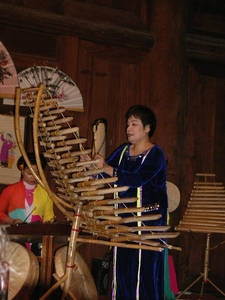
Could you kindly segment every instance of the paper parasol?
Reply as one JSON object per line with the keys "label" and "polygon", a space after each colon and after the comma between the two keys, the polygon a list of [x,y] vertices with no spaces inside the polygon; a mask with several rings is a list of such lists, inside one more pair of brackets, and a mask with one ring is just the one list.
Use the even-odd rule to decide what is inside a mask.
{"label": "paper parasol", "polygon": [[4,46],[0,40],[0,98],[7,98],[14,99],[15,95],[15,88],[18,87],[18,79],[16,70],[13,62],[12,59],[7,50]]}
{"label": "paper parasol", "polygon": [[48,87],[48,91],[52,98],[56,97],[60,99],[60,104],[68,110],[78,111],[83,112],[83,101],[82,96],[77,86],[71,78],[67,75],[58,69],[46,66],[36,66],[29,68],[22,71],[18,74],[19,85],[22,89],[34,87],[39,87],[40,83]]}

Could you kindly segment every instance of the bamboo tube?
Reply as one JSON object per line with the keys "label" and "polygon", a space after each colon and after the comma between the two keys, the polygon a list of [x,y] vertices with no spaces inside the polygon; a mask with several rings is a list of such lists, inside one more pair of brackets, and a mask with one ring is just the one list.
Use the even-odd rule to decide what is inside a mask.
{"label": "bamboo tube", "polygon": [[67,140],[60,142],[58,142],[57,146],[64,146],[77,144],[84,143],[88,140],[84,138],[78,138],[71,140]]}
{"label": "bamboo tube", "polygon": [[73,293],[71,290],[68,290],[68,294],[70,297],[71,298],[73,299],[71,300],[79,300]]}
{"label": "bamboo tube", "polygon": [[109,215],[112,214],[118,214],[133,213],[143,212],[145,209],[144,207],[136,208],[138,207],[134,207],[130,208],[125,208],[115,209],[102,212],[104,211],[96,211],[94,214],[94,216],[99,216],[109,214]]}
{"label": "bamboo tube", "polygon": [[77,211],[75,220],[73,223],[71,232],[70,237],[67,254],[67,260],[66,265],[65,272],[68,276],[64,284],[62,296],[62,299],[64,299],[68,293],[69,290],[71,285],[73,270],[72,266],[74,265],[75,256],[76,250],[76,246],[78,235],[79,230],[80,226],[80,222],[82,211],[82,204],[79,204],[77,208]]}
{"label": "bamboo tube", "polygon": [[83,154],[90,154],[92,150],[90,149],[83,149],[79,151],[75,151],[71,152],[71,155],[74,156],[79,156]]}
{"label": "bamboo tube", "polygon": [[99,162],[100,160],[99,159],[95,159],[95,160],[84,161],[80,161],[77,165],[78,166],[84,166],[92,164],[95,164]]}
{"label": "bamboo tube", "polygon": [[78,168],[65,169],[64,173],[67,174],[75,172],[78,172],[83,170],[84,169],[80,167]]}
{"label": "bamboo tube", "polygon": [[41,146],[53,149],[55,146],[55,144],[54,143],[50,143],[42,141],[39,142],[40,146]]}
{"label": "bamboo tube", "polygon": [[180,231],[192,232],[203,233],[225,233],[225,228],[215,227],[205,226],[207,225],[201,226],[197,226],[199,227],[188,225],[177,225],[179,226],[175,227],[175,230]]}
{"label": "bamboo tube", "polygon": [[207,210],[201,211],[203,210],[197,209],[187,208],[185,212],[185,214],[200,215],[202,215],[209,214],[209,213],[214,216],[217,215],[223,215],[224,217],[224,212],[222,210],[218,210],[214,211],[211,209],[212,210]]}
{"label": "bamboo tube", "polygon": [[85,201],[100,200],[104,199],[104,196],[88,196],[82,197],[84,196],[79,196],[79,199],[82,201],[86,200]]}
{"label": "bamboo tube", "polygon": [[204,222],[201,222],[197,220],[195,222],[194,220],[190,221],[186,222],[188,221],[182,220],[184,221],[180,221],[180,224],[185,224],[183,225],[187,224],[186,225],[190,224],[198,226],[200,225],[201,226],[207,225],[214,226],[219,226],[217,225],[225,226],[225,220],[221,221],[217,220],[218,221],[214,220],[204,220]]}
{"label": "bamboo tube", "polygon": [[[76,186],[81,186],[96,185],[110,183],[114,182],[118,180],[118,177],[110,177],[108,178],[104,178],[96,180],[86,181],[82,184],[81,182],[79,185]],[[83,172],[84,175],[92,175],[88,172]]]}
{"label": "bamboo tube", "polygon": [[94,216],[95,219],[101,219],[113,221],[120,221],[121,219],[122,218],[117,216],[103,215],[105,216],[101,215],[103,216]]}
{"label": "bamboo tube", "polygon": [[137,200],[137,198],[124,198],[122,199],[107,199],[100,201],[92,201],[87,204],[89,206],[95,206],[104,205],[109,204],[107,205],[115,204],[132,203],[136,202]]}
{"label": "bamboo tube", "polygon": [[211,173],[196,173],[196,176],[199,177],[215,177],[215,174]]}
{"label": "bamboo tube", "polygon": [[[76,161],[77,160],[71,157],[67,158],[63,158],[65,159],[61,158],[58,160],[53,160],[50,162],[54,164],[55,163],[64,164],[71,163],[75,163]],[[59,148],[58,150],[56,149],[57,151],[54,153],[58,153],[59,151],[58,152]]]}
{"label": "bamboo tube", "polygon": [[46,116],[48,115],[55,114],[60,114],[66,111],[66,109],[64,108],[59,108],[61,109],[58,108],[53,110],[48,110],[43,113],[43,115],[47,115]]}
{"label": "bamboo tube", "polygon": [[132,228],[132,232],[139,231],[166,231],[170,229],[170,226],[148,226],[142,225],[144,226],[139,227],[141,226],[131,227]]}
{"label": "bamboo tube", "polygon": [[74,178],[68,179],[68,182],[71,183],[75,183],[85,180],[90,180],[90,177],[88,176],[86,177],[78,178]]}
{"label": "bamboo tube", "polygon": [[188,208],[199,208],[206,209],[215,208],[219,208],[219,209],[223,210],[225,209],[225,205],[221,204],[214,204],[216,205],[212,204],[188,204]]}
{"label": "bamboo tube", "polygon": [[[69,152],[65,152],[67,153],[62,153],[61,156],[63,158],[67,158],[71,157],[71,153]],[[60,145],[63,146],[67,146],[65,145]],[[64,140],[63,143],[65,142]],[[74,157],[74,159],[75,159],[75,158]]]}
{"label": "bamboo tube", "polygon": [[73,117],[66,117],[52,121],[48,122],[47,125],[47,126],[51,126],[59,124],[67,123],[72,121],[73,119]]}
{"label": "bamboo tube", "polygon": [[57,163],[53,164],[50,162],[48,162],[48,166],[49,166],[55,169],[60,170],[64,170],[65,168],[65,167]]}
{"label": "bamboo tube", "polygon": [[46,153],[57,153],[61,152],[70,151],[72,148],[72,146],[69,146],[65,147],[60,147],[52,149],[47,150]]}
{"label": "bamboo tube", "polygon": [[160,216],[162,215],[158,214],[151,215],[137,216],[136,216],[124,218],[121,218],[121,220],[117,222],[107,221],[101,221],[100,225],[112,225],[126,223],[138,222],[147,221],[156,220],[162,217]]}
{"label": "bamboo tube", "polygon": [[[58,98],[49,98],[49,95],[46,95],[47,97],[48,98],[43,100],[45,104],[46,103],[52,103],[52,102],[57,104],[59,100]],[[45,96],[45,94],[42,95]]]}
{"label": "bamboo tube", "polygon": [[208,186],[212,185],[215,186],[219,186],[224,184],[221,182],[194,182],[194,186],[198,187],[207,185]]}
{"label": "bamboo tube", "polygon": [[55,137],[51,136],[47,138],[49,139],[46,140],[47,142],[52,141],[61,141],[67,138],[65,137],[67,136],[53,136]]}
{"label": "bamboo tube", "polygon": [[40,137],[48,138],[50,136],[50,132],[45,132],[47,131],[41,132],[43,131],[38,131],[37,136]]}
{"label": "bamboo tube", "polygon": [[63,127],[60,125],[57,125],[48,127],[47,126],[44,128],[46,131],[50,131],[57,130],[61,129]]}
{"label": "bamboo tube", "polygon": [[96,191],[97,187],[95,186],[91,186],[93,187],[90,186],[88,187],[83,187],[79,188],[75,187],[74,190],[74,191],[78,193],[84,191]]}
{"label": "bamboo tube", "polygon": [[61,156],[54,153],[52,154],[53,153],[43,152],[44,157],[49,158],[54,160],[57,159],[55,160],[60,160]]}
{"label": "bamboo tube", "polygon": [[75,190],[74,189],[74,186],[69,184],[67,181],[68,180],[62,180],[58,179],[53,181],[57,182],[56,183],[62,186],[65,186],[65,188],[71,191]]}
{"label": "bamboo tube", "polygon": [[[38,92],[39,91],[39,87],[33,87],[31,88],[27,88],[21,89],[22,94],[23,93],[27,93]],[[47,87],[43,87],[43,91],[46,91],[48,88]]]}
{"label": "bamboo tube", "polygon": [[98,207],[97,206],[91,207],[86,205],[82,206],[87,208],[86,209],[90,211],[90,210],[94,212],[95,213],[96,211],[104,213],[103,214],[103,216],[105,212],[108,212],[110,214],[115,214],[113,213],[114,207],[115,206],[103,205],[102,205]]}
{"label": "bamboo tube", "polygon": [[[86,198],[86,197],[79,197],[83,200],[85,199],[82,198],[85,198],[87,200],[89,200],[95,202],[97,201],[98,202],[104,199],[104,196],[90,196]],[[104,205],[104,204],[105,203],[101,204]],[[107,204],[106,202],[105,204]]]}
{"label": "bamboo tube", "polygon": [[192,219],[205,220],[206,218],[210,220],[210,219],[213,220],[224,220],[224,213],[223,216],[211,216],[210,214],[206,216],[205,215],[203,216],[190,215],[189,217],[189,215],[185,215],[184,218],[185,220]]}
{"label": "bamboo tube", "polygon": [[38,122],[44,122],[57,119],[57,116],[53,115],[52,116],[48,116],[40,118],[38,118]]}
{"label": "bamboo tube", "polygon": [[128,242],[134,242],[134,240],[138,243],[140,244],[141,241],[140,236],[136,235],[135,236],[133,235],[134,236],[127,235],[123,235],[118,237],[113,237],[111,238],[111,242],[115,243]]}
{"label": "bamboo tube", "polygon": [[188,205],[190,202],[190,204],[194,203],[192,204],[204,204],[202,205],[207,204],[213,204],[217,205],[221,204],[225,204],[225,199],[218,199],[217,197],[217,199],[213,201],[206,199],[199,201],[200,200],[195,200],[195,199],[190,201],[189,203],[188,201]]}
{"label": "bamboo tube", "polygon": [[60,278],[58,277],[56,273],[54,273],[53,276],[57,281],[41,298],[38,299],[40,300],[44,300],[49,299],[49,297],[53,292],[54,291],[59,287],[60,287],[61,284],[64,283],[68,276],[69,275],[65,274]]}
{"label": "bamboo tube", "polygon": [[[133,242],[134,240],[138,243],[142,242],[142,238],[141,240],[142,235],[134,234],[130,233],[126,233],[128,234],[122,235],[117,237],[117,236],[111,238],[111,242],[126,242],[124,241]],[[149,239],[160,239],[160,235],[156,235],[159,237],[155,237],[155,235],[150,235],[151,238]]]}
{"label": "bamboo tube", "polygon": [[155,232],[150,235],[148,234],[142,234],[141,236],[141,240],[150,239],[157,238],[155,239],[171,238],[177,238],[175,237],[179,236],[179,232],[170,232],[158,233],[156,234]]}
{"label": "bamboo tube", "polygon": [[95,192],[83,192],[82,191],[81,196],[86,196],[99,195],[112,193],[117,192],[125,191],[130,187],[126,186],[121,186],[123,187],[114,187],[107,189],[98,190]]}
{"label": "bamboo tube", "polygon": [[59,174],[61,173],[55,173],[58,171],[50,171],[50,172],[53,177],[58,177],[56,178],[60,177],[58,178],[66,180],[68,179],[68,175],[63,174],[65,173]]}
{"label": "bamboo tube", "polygon": [[132,227],[120,225],[114,228],[107,228],[106,231],[107,234],[118,233],[134,232],[145,231],[165,231],[169,229],[171,227],[169,226],[138,226]]}
{"label": "bamboo tube", "polygon": [[204,213],[209,213],[207,212],[216,213],[220,213],[221,211],[221,209],[210,209],[210,211],[205,209],[198,208],[192,209],[194,208],[188,208],[189,211],[193,211],[201,213],[201,212]]}
{"label": "bamboo tube", "polygon": [[87,239],[80,237],[78,237],[77,240],[79,242],[89,243],[96,244],[101,244],[109,246],[121,247],[124,248],[137,249],[150,250],[162,252],[164,249],[161,247],[154,247],[143,245],[138,245],[123,243],[115,243],[107,241],[102,241],[91,239]]}
{"label": "bamboo tube", "polygon": [[191,193],[191,197],[195,196],[195,197],[199,196],[203,196],[210,197],[208,196],[215,197],[223,196],[224,192],[225,191],[218,191],[215,193],[210,192],[212,191],[205,191],[204,193],[201,191],[197,192]]}
{"label": "bamboo tube", "polygon": [[[144,245],[148,245],[156,247],[163,247],[163,245],[157,241],[151,240],[145,240],[141,241],[141,244]],[[136,243],[140,243],[140,240],[135,240],[134,238],[133,242]]]}
{"label": "bamboo tube", "polygon": [[70,127],[72,128],[68,128],[55,131],[50,134],[53,136],[58,136],[66,134],[74,133],[78,132],[79,128],[77,127]]}
{"label": "bamboo tube", "polygon": [[211,191],[218,190],[224,190],[224,187],[222,186],[205,186],[207,185],[203,186],[195,186],[194,184],[194,191],[195,189],[202,190],[213,190]]}

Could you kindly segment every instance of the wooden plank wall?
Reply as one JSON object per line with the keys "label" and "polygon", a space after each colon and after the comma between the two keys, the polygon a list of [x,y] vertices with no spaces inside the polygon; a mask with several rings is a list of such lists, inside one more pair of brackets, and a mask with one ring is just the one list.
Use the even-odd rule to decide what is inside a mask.
{"label": "wooden plank wall", "polygon": [[[4,12],[3,17],[0,21],[1,31],[1,40],[10,53],[18,72],[28,67],[45,64],[54,67],[58,67],[75,81],[81,92],[84,102],[84,113],[70,112],[74,119],[74,125],[80,126],[80,135],[87,138],[87,147],[91,147],[93,139],[92,124],[96,118],[105,118],[107,122],[107,156],[120,144],[125,141],[125,124],[124,115],[129,106],[138,103],[150,106],[155,110],[158,118],[158,125],[154,139],[163,149],[168,160],[168,180],[177,185],[181,192],[181,200],[179,208],[170,215],[170,226],[176,226],[184,214],[193,184],[196,172],[215,172],[219,181],[225,182],[224,165],[225,132],[224,80],[223,76],[213,76],[202,71],[191,58],[195,55],[191,42],[186,43],[187,19],[187,1],[159,0],[128,0],[120,1],[88,1],[50,1],[40,8],[35,0],[22,4],[18,1],[0,1],[0,10]],[[203,248],[198,248],[195,240],[189,234],[181,234],[181,237],[170,242],[182,247],[182,252],[172,252],[178,277],[180,289],[185,288],[203,269]],[[222,256],[222,245],[218,252],[212,253],[212,258],[210,276],[220,284],[224,275],[225,260]],[[92,257],[101,257],[108,251],[107,247],[83,245],[82,252],[90,267]],[[33,20],[22,18],[24,13],[22,6],[33,16]],[[109,38],[110,31],[103,13],[107,15],[113,27]],[[79,22],[81,11],[86,18],[83,29]],[[64,216],[57,211],[58,221],[65,221]],[[224,237],[214,236],[213,243],[220,241]],[[5,112],[9,109],[1,104],[0,109]],[[118,27],[112,21],[115,14]],[[62,28],[56,21],[58,17],[62,23]],[[204,237],[201,233],[199,237],[204,244]],[[123,38],[124,33],[129,32],[130,36]],[[41,22],[34,21],[43,16]],[[97,17],[103,22],[99,26]],[[200,56],[205,58],[204,50]],[[31,149],[31,142],[26,147]],[[52,178],[47,174],[50,183]],[[98,32],[96,25],[102,30]],[[131,33],[136,39],[131,39]],[[218,268],[218,263],[224,267]],[[108,34],[104,36],[104,29]]]}

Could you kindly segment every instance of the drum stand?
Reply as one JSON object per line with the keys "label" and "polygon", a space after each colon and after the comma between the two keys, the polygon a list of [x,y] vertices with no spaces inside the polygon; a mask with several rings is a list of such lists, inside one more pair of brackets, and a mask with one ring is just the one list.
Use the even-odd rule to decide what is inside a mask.
{"label": "drum stand", "polygon": [[202,278],[203,278],[200,295],[201,298],[203,293],[205,283],[209,282],[212,286],[216,289],[224,296],[225,296],[225,293],[218,287],[208,278],[209,264],[209,260],[210,244],[210,240],[211,234],[209,233],[207,233],[206,245],[205,249],[204,266],[204,270],[198,278],[194,281],[183,291],[176,297],[176,299],[180,299],[181,296],[185,293],[197,282]]}

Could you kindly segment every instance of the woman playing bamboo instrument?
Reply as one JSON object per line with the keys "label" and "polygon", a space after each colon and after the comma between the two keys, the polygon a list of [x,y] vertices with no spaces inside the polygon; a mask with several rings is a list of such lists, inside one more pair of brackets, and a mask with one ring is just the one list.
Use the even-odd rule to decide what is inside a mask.
{"label": "woman playing bamboo instrument", "polygon": [[[150,225],[155,226],[162,226],[166,225],[167,213],[166,171],[166,163],[164,155],[160,147],[152,142],[151,139],[156,127],[156,117],[152,110],[147,107],[140,105],[134,105],[126,112],[126,131],[128,143],[121,145],[110,157],[106,162],[100,154],[95,156],[100,160],[96,165],[97,168],[107,167],[106,176],[115,176],[119,178],[115,185],[122,186],[129,186],[128,190],[119,194],[119,198],[128,197],[138,197],[136,204],[137,207],[146,207],[146,211],[141,214],[162,214],[161,218],[155,221],[132,223],[128,226]],[[116,300],[133,300],[137,299],[142,300],[160,300],[164,299],[164,252],[119,248],[115,247],[114,252],[113,275],[112,299]],[[130,215],[125,214],[126,217]]]}
{"label": "woman playing bamboo instrument", "polygon": [[[2,193],[0,196],[0,223],[9,224],[13,225],[14,224],[36,222],[38,221],[43,222],[51,222],[54,220],[53,203],[51,199],[48,195],[46,191],[38,184],[27,165],[23,157],[20,157],[17,163],[17,167],[21,172],[21,180],[3,189]],[[38,170],[36,165],[36,161],[34,153],[28,153],[28,158],[35,173],[38,175]],[[43,169],[46,165],[45,158],[42,156],[40,157]]]}

